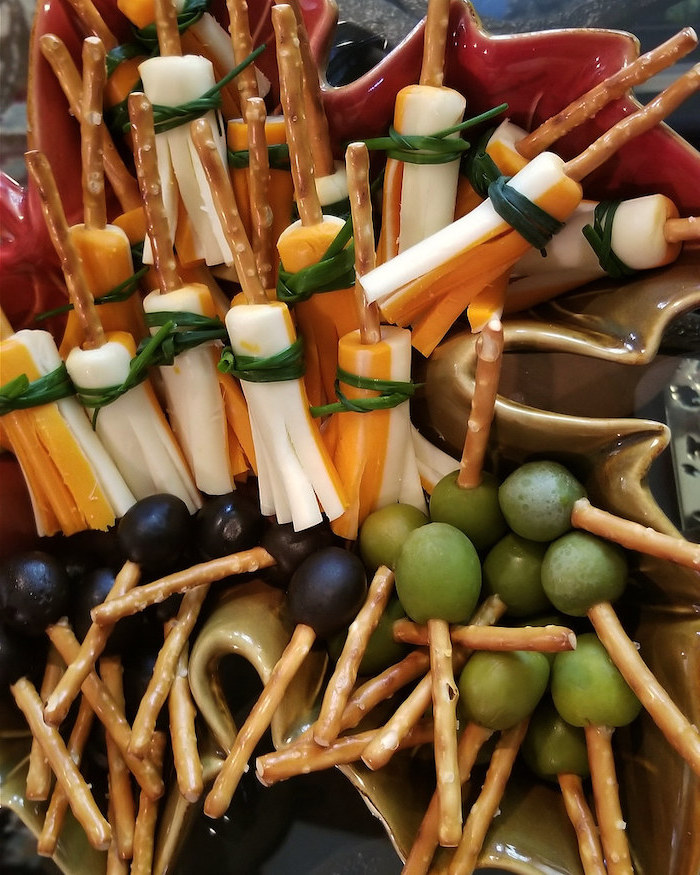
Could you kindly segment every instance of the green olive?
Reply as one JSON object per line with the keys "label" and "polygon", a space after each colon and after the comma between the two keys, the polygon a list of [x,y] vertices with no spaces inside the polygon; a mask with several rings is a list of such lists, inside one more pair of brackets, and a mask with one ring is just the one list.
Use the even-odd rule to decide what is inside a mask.
{"label": "green olive", "polygon": [[382,565],[394,569],[399,552],[408,534],[415,529],[428,523],[428,517],[421,511],[411,505],[393,503],[369,514],[362,525],[359,534],[359,544],[360,554],[367,568],[372,572]]}
{"label": "green olive", "polygon": [[552,669],[551,691],[555,707],[564,720],[575,726],[600,725],[613,727],[626,725],[636,718],[641,708],[639,700],[610,658],[607,652],[594,633],[586,633],[578,637],[576,650],[557,654]]}
{"label": "green olive", "polygon": [[398,557],[395,570],[397,594],[408,616],[416,622],[423,623],[430,619],[442,619],[452,623],[465,622],[473,612],[479,596],[481,585],[481,567],[478,554],[466,535],[456,528],[445,523],[433,522],[416,529],[408,535]]}
{"label": "green olive", "polygon": [[555,780],[559,774],[574,774],[584,778],[589,775],[589,768],[585,734],[581,728],[573,726],[565,721],[557,711],[548,697],[540,703],[532,715],[522,747],[523,758],[532,771],[540,777],[550,780]]}
{"label": "green olive", "polygon": [[547,548],[545,544],[525,539],[510,532],[489,551],[483,566],[485,591],[491,594],[497,594],[506,603],[509,615],[516,617],[524,617],[549,609],[551,604],[542,587],[541,574],[542,560]]}
{"label": "green olive", "polygon": [[498,482],[494,476],[485,472],[479,485],[472,488],[463,488],[457,485],[458,470],[442,478],[435,486],[430,501],[430,516],[432,521],[448,523],[463,531],[479,551],[486,551],[507,532],[507,526],[498,502]]}
{"label": "green olive", "polygon": [[[386,668],[402,659],[406,654],[409,648],[404,643],[396,641],[393,636],[393,623],[397,620],[405,617],[405,612],[398,598],[392,598],[389,602],[370,638],[359,668],[359,676],[372,676],[378,674]],[[335,661],[339,658],[348,633],[344,630],[327,642],[330,657]]]}

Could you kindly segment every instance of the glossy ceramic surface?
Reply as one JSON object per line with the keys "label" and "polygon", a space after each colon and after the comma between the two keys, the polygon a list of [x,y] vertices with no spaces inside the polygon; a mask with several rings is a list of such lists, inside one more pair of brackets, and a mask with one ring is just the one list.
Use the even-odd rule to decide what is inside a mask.
{"label": "glossy ceramic surface", "polygon": [[[530,406],[526,390],[499,400],[492,444],[493,464],[501,470],[532,455],[553,455],[573,466],[599,505],[669,532],[673,528],[654,501],[646,483],[649,467],[668,442],[667,428],[655,422],[635,420],[623,404],[613,416],[606,407],[613,381],[596,387],[601,409],[572,414],[576,399],[592,396],[582,377],[588,364],[609,362],[612,369],[632,369],[654,359],[664,330],[674,316],[700,306],[700,253],[689,252],[674,266],[620,286],[605,283],[562,299],[506,325],[507,360],[517,356],[514,372],[527,373],[527,350],[545,354],[562,363],[560,378],[545,390],[540,385]],[[636,38],[616,31],[574,30],[501,37],[489,37],[469,4],[454,2],[447,54],[447,83],[464,91],[474,113],[509,99],[511,118],[528,128],[541,121],[639,53]],[[696,875],[700,868],[700,786],[645,717],[628,732],[619,732],[623,802],[639,875]],[[211,736],[203,741],[209,771],[216,769],[216,747],[225,745],[235,730],[217,680],[219,661],[230,651],[251,662],[264,681],[290,634],[279,593],[255,582],[226,596],[200,635],[193,650],[193,687]],[[700,724],[700,621],[696,612],[700,575],[659,561],[641,560],[629,609],[633,632],[646,657],[691,719]],[[482,863],[525,875],[581,873],[573,837],[555,791],[516,774],[484,847]],[[18,329],[58,297],[56,267],[35,200],[5,178],[0,189],[5,238],[0,249],[0,276],[4,306]],[[77,57],[80,37],[62,2],[47,0],[38,13],[31,52],[30,121],[32,145],[46,151],[58,175],[70,222],[79,216],[77,130],[52,75],[38,53],[37,36],[50,31],[60,34]],[[663,126],[634,142],[587,183],[587,195],[664,192],[675,199],[683,214],[700,213],[700,155]],[[385,131],[392,116],[395,91],[416,79],[423,46],[421,26],[375,69],[351,85],[325,91],[325,102],[336,143]],[[455,449],[461,445],[473,386],[474,338],[458,332],[438,350],[426,369],[426,426]],[[429,789],[412,780],[410,759],[400,758],[380,774],[350,767],[344,772],[382,820],[401,855],[409,846]],[[0,803],[12,806],[36,830],[40,811],[21,799],[26,738],[17,737],[17,725],[4,717],[0,748]],[[272,731],[277,746],[311,720],[322,664],[316,662],[295,687]],[[26,499],[13,462],[2,457],[3,483],[21,510],[11,532],[3,521],[3,549],[8,551],[18,538],[30,539]],[[315,50],[322,60],[331,40],[335,11],[327,0],[301,0]],[[560,144],[567,158],[636,105],[628,97],[615,103]],[[172,796],[159,851],[162,860],[174,858],[193,812]],[[86,847],[79,830],[69,832],[56,858],[61,868],[75,875],[100,871],[100,864],[85,859]],[[270,35],[266,3],[248,3],[261,39]],[[124,21],[105,0],[98,4],[117,32],[124,32]],[[274,62],[268,52],[265,70],[274,76]]]}

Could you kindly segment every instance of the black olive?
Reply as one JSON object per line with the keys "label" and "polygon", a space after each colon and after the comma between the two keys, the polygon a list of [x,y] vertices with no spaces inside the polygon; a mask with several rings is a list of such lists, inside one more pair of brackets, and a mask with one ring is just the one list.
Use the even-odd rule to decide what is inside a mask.
{"label": "black olive", "polygon": [[[90,612],[95,606],[102,604],[115,582],[115,572],[110,568],[98,568],[86,573],[77,584],[71,613],[72,625],[78,640],[83,640],[92,623]],[[106,654],[121,652],[133,642],[140,639],[146,632],[146,619],[141,612],[118,621],[108,639],[105,649]]]}
{"label": "black olive", "polygon": [[0,696],[7,691],[7,687],[21,677],[28,674],[35,661],[36,649],[34,642],[0,624]]}
{"label": "black olive", "polygon": [[118,526],[118,536],[120,544],[130,560],[147,568],[165,572],[175,567],[181,557],[188,548],[191,540],[191,518],[186,505],[180,498],[169,494],[156,494],[140,500],[133,505],[122,518]]}
{"label": "black olive", "polygon": [[209,560],[252,548],[259,543],[263,531],[264,519],[256,503],[236,492],[210,498],[198,512],[195,519],[195,536],[197,549],[203,559]]}
{"label": "black olive", "polygon": [[357,555],[338,547],[328,547],[313,554],[300,565],[291,578],[288,593],[288,603],[291,616],[295,624],[305,624],[312,627],[318,637],[327,638],[352,622],[363,603],[367,593],[367,584],[364,565]]}
{"label": "black olive", "polygon": [[40,548],[53,555],[63,563],[71,579],[77,581],[90,570],[100,567],[110,567],[116,572],[124,563],[126,557],[119,543],[115,527],[107,531],[86,530],[67,537],[60,535],[44,539]]}
{"label": "black olive", "polygon": [[261,544],[275,559],[276,564],[265,571],[264,578],[268,584],[286,589],[292,575],[305,559],[322,549],[340,543],[326,521],[316,526],[299,531],[295,531],[291,523],[287,524],[272,523],[262,539]]}
{"label": "black olive", "polygon": [[41,635],[47,626],[55,622],[66,613],[69,601],[70,580],[63,565],[52,556],[41,551],[30,551],[6,560],[0,567],[0,620],[12,628],[29,635]]}

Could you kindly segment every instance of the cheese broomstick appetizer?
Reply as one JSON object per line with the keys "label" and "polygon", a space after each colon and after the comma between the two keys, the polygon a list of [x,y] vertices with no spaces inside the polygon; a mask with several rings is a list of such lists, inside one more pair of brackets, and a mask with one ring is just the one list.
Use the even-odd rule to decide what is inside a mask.
{"label": "cheese broomstick appetizer", "polygon": [[507,291],[504,312],[516,312],[607,275],[619,278],[630,276],[638,271],[661,267],[676,260],[682,249],[683,242],[700,239],[700,217],[680,218],[675,204],[666,196],[656,194],[627,200],[602,202],[582,201],[560,232],[554,236],[542,253],[531,249],[515,264]]}
{"label": "cheese broomstick appetizer", "polygon": [[281,523],[291,522],[297,531],[321,522],[321,508],[331,520],[341,515],[347,504],[341,483],[310,412],[300,364],[301,343],[297,338],[287,306],[283,302],[270,301],[259,280],[252,251],[242,228],[228,174],[204,125],[198,120],[192,124],[193,137],[208,178],[218,212],[233,251],[246,302],[232,306],[226,318],[235,367],[248,403],[257,462],[261,512],[266,515],[274,514]]}
{"label": "cheese broomstick appetizer", "polygon": [[[299,219],[284,231],[277,242],[282,270],[278,286],[278,297],[288,302],[296,301],[294,311],[305,346],[307,391],[312,404],[316,405],[335,399],[334,386],[339,338],[358,327],[353,287],[344,287],[343,282],[352,271],[352,254],[340,233],[345,226],[341,219],[323,214],[314,183],[314,173],[302,94],[301,60],[296,33],[296,20],[292,7],[278,4],[271,10],[276,36],[283,105]],[[332,271],[330,282],[327,275],[319,281],[315,272],[323,268]]]}
{"label": "cheese broomstick appetizer", "polygon": [[302,70],[304,109],[314,170],[314,181],[320,204],[330,213],[346,214],[349,209],[348,202],[348,190],[345,164],[341,161],[334,161],[327,119],[323,105],[318,66],[313,56],[299,0],[292,0],[288,4],[294,11],[297,24],[297,33]]}
{"label": "cheese broomstick appetizer", "polygon": [[[143,299],[147,320],[153,334],[171,320],[178,328],[174,340],[180,339],[186,346],[159,369],[164,386],[170,420],[198,488],[208,495],[226,494],[234,488],[234,468],[229,449],[226,408],[217,369],[218,353],[217,338],[206,340],[219,328],[225,336],[224,325],[216,318],[214,305],[207,287],[199,283],[184,284],[177,270],[162,197],[156,157],[152,109],[146,96],[135,93],[128,98],[137,170],[145,205],[149,233],[159,287]],[[203,332],[205,341],[189,347],[184,331]],[[248,428],[246,415],[242,424],[245,433]],[[240,444],[237,439],[233,446],[240,454]]]}
{"label": "cheese broomstick appetizer", "polygon": [[[25,330],[13,333],[4,317],[2,323],[6,328],[0,338],[0,368],[4,383],[0,392],[2,416],[0,420],[8,447],[15,455],[23,473],[30,496],[38,534],[48,536],[61,532],[68,535],[87,529],[107,529],[136,501],[98,437],[91,428],[76,398],[54,340],[47,331]],[[41,384],[49,381],[52,385],[40,393]]]}
{"label": "cheese broomstick appetizer", "polygon": [[[170,0],[156,0],[156,18],[160,55],[148,59],[138,66],[144,92],[152,104],[172,110],[173,116],[161,126],[156,124],[156,149],[164,202],[171,233],[181,261],[204,260],[207,265],[231,263],[232,255],[225,239],[211,199],[197,155],[190,138],[187,116],[182,117],[182,109],[189,101],[197,101],[210,95],[213,107],[202,116],[209,125],[223,160],[226,154],[222,120],[213,95],[216,87],[212,64],[206,58],[195,55],[182,55],[174,7]],[[186,258],[178,237],[180,201],[188,217],[191,236],[191,253]],[[150,263],[152,255],[148,239],[144,248],[144,262]]]}
{"label": "cheese broomstick appetizer", "polygon": [[[377,260],[384,262],[451,223],[454,217],[460,161],[457,155],[446,163],[417,164],[388,157],[385,171],[382,214],[383,220]],[[393,126],[399,135],[433,135],[462,122],[466,103],[465,98],[455,90],[443,86],[444,53],[449,17],[450,0],[429,0],[425,29],[423,61],[418,85],[407,86],[397,93]]]}
{"label": "cheese broomstick appetizer", "polygon": [[[340,338],[338,354],[338,394],[341,400],[327,407],[333,414],[324,426],[323,433],[348,496],[349,508],[331,525],[336,534],[347,539],[355,539],[361,524],[369,513],[395,501],[413,505],[424,512],[426,508],[412,440],[408,403],[414,387],[410,379],[411,357],[410,331],[390,326],[380,326],[377,308],[365,306],[362,288],[357,281],[356,290],[360,328]],[[355,245],[356,275],[362,275],[374,266],[374,243],[368,175],[369,161],[365,144],[351,144],[347,151],[347,170],[350,186]]]}
{"label": "cheese broomstick appetizer", "polygon": [[[502,177],[491,185],[489,198],[465,216],[366,275],[362,281],[368,301],[378,301],[383,315],[388,321],[401,325],[413,324],[413,345],[425,355],[429,355],[464,309],[491,285],[503,281],[505,272],[531,247],[542,248],[581,202],[580,180],[601,164],[625,142],[657,124],[700,86],[700,66],[696,66],[666,89],[645,107],[619,122],[569,163],[548,151],[538,155],[509,181]],[[530,217],[526,223],[517,222],[517,231],[500,213],[512,221],[514,212],[522,213],[524,207]]]}
{"label": "cheese broomstick appetizer", "polygon": [[[659,46],[642,55],[593,87],[529,133],[509,120],[502,122],[488,138],[483,151],[501,174],[514,175],[530,160],[577,127],[594,116],[608,104],[622,97],[631,89],[647,81],[653,76],[673,65],[696,47],[698,40],[694,28],[686,27]],[[456,216],[463,216],[484,199],[487,170],[483,179],[474,179],[476,191],[468,179],[471,174],[460,178]]]}
{"label": "cheese broomstick appetizer", "polygon": [[[104,127],[102,113],[105,73],[105,48],[97,37],[89,37],[83,43],[83,82],[79,116],[81,128],[81,148],[85,165],[95,169],[89,174],[83,174],[83,223],[71,226],[70,235],[80,259],[85,280],[95,300],[122,290],[132,293],[124,300],[100,304],[100,321],[104,331],[126,331],[137,341],[146,333],[142,306],[133,265],[130,241],[123,229],[114,224],[107,224],[107,215],[104,185]],[[73,347],[82,345],[84,337],[80,320],[73,309],[69,314],[60,350],[64,357]],[[124,187],[124,195],[131,202],[133,195],[130,185],[120,172],[120,181]]]}
{"label": "cheese broomstick appetizer", "polygon": [[[271,212],[269,228],[262,229],[255,215],[260,203],[251,188],[252,177],[262,178],[249,170],[249,139],[251,135],[246,115],[251,111],[249,101],[261,98],[257,80],[252,67],[248,65],[237,77],[242,112],[241,118],[228,120],[227,143],[232,152],[230,173],[237,205],[244,229],[255,253],[260,279],[265,289],[275,289],[279,259],[274,249],[274,243],[289,224],[293,209],[294,191],[286,149],[286,131],[284,119],[281,115],[266,117],[264,102],[256,103],[255,113],[263,113],[264,125],[263,136],[267,147],[273,147],[266,157],[267,164],[268,188],[264,199]],[[246,0],[227,0],[231,25],[231,39],[235,58],[241,62],[254,51],[249,25]],[[284,153],[275,160],[272,155],[279,152],[281,146]]]}
{"label": "cheese broomstick appetizer", "polygon": [[64,265],[64,273],[74,307],[83,321],[86,340],[82,348],[76,346],[66,358],[66,368],[84,405],[94,407],[93,426],[134,496],[138,498],[161,492],[171,493],[181,498],[192,512],[201,505],[201,501],[178,445],[159,406],[152,388],[145,378],[146,356],[132,364],[135,347],[132,337],[124,332],[114,332],[106,338],[83,274],[79,258],[73,245],[50,167],[42,153],[27,153],[28,168],[41,196],[44,213],[52,240]]}

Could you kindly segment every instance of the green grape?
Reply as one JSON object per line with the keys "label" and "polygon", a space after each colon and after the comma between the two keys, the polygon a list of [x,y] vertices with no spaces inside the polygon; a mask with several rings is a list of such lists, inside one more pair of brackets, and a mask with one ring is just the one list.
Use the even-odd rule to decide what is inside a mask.
{"label": "green grape", "polygon": [[545,544],[525,539],[511,533],[500,540],[490,551],[486,557],[483,566],[485,592],[499,595],[506,604],[508,614],[515,617],[523,617],[551,608],[550,602],[542,588],[541,573],[542,560],[547,548]]}
{"label": "green grape", "polygon": [[551,691],[555,707],[564,720],[575,726],[600,725],[613,727],[626,725],[636,718],[641,708],[640,702],[610,658],[595,634],[587,633],[578,636],[576,650],[557,654],[552,669]]}
{"label": "green grape", "polygon": [[574,502],[585,495],[585,489],[563,465],[552,461],[533,461],[520,466],[501,484],[499,491],[499,502],[507,523],[514,532],[527,539],[537,541],[550,541],[562,535],[571,528],[570,518]]}
{"label": "green grape", "polygon": [[460,697],[458,706],[465,719],[495,730],[503,730],[513,726],[521,720],[530,715],[546,690],[550,673],[549,662],[543,654],[529,651],[495,652],[480,651],[473,654],[463,669],[458,682]]}
{"label": "green grape", "polygon": [[[394,640],[393,633],[393,623],[397,620],[405,617],[405,612],[398,598],[392,598],[389,602],[370,638],[359,668],[359,676],[372,676],[378,674],[386,668],[402,659],[410,649],[404,643]],[[328,641],[328,649],[331,657],[335,662],[339,658],[348,633],[344,630]]]}
{"label": "green grape", "polygon": [[359,547],[361,556],[367,568],[372,571],[383,565],[394,569],[399,552],[407,536],[415,529],[428,523],[428,517],[421,511],[411,505],[393,503],[369,514],[362,525],[359,534]]}
{"label": "green grape", "polygon": [[397,593],[406,613],[416,622],[425,623],[429,619],[442,619],[452,623],[464,622],[472,615],[478,599],[481,585],[481,567],[478,555],[473,545],[461,531],[445,523],[434,522],[416,529],[409,534],[399,554],[395,569]]}
{"label": "green grape", "polygon": [[559,774],[574,774],[584,778],[589,775],[589,768],[585,734],[581,728],[573,726],[565,721],[559,714],[549,698],[540,703],[532,715],[522,747],[523,758],[532,771],[540,777],[554,781]]}
{"label": "green grape", "polygon": [[457,486],[458,470],[442,478],[435,486],[430,501],[430,516],[432,521],[448,523],[463,531],[479,551],[486,551],[507,532],[507,526],[498,501],[498,482],[494,476],[484,472],[479,486],[467,489]]}
{"label": "green grape", "polygon": [[542,565],[542,583],[544,591],[557,610],[573,616],[584,616],[590,607],[601,602],[614,601],[621,595],[625,588],[627,576],[627,563],[624,551],[616,545],[585,532],[572,531],[558,539],[550,545],[545,554]]}

